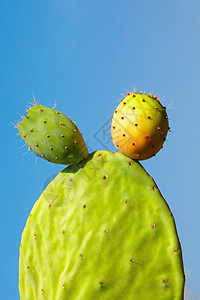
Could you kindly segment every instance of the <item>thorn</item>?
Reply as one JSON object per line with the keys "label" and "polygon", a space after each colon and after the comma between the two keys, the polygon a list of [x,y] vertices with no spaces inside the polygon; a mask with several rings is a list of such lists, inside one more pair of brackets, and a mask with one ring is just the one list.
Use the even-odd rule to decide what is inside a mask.
{"label": "thorn", "polygon": [[30,146],[28,149],[29,151],[32,150]]}
{"label": "thorn", "polygon": [[128,96],[132,93],[129,92],[127,92],[127,96]]}
{"label": "thorn", "polygon": [[18,133],[16,134],[20,136],[20,133]]}
{"label": "thorn", "polygon": [[41,154],[41,157],[44,157],[44,154]]}
{"label": "thorn", "polygon": [[56,111],[56,114],[60,114],[60,112],[58,111]]}

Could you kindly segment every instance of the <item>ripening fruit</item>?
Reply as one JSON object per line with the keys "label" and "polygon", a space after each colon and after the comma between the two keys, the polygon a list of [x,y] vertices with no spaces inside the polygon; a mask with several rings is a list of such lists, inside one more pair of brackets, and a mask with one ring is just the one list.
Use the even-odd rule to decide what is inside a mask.
{"label": "ripening fruit", "polygon": [[111,134],[114,145],[119,151],[131,158],[140,160],[144,160],[152,157],[161,149],[166,138],[169,128],[168,117],[166,112],[166,108],[161,105],[158,98],[153,96],[134,92],[135,93],[128,93],[128,96],[119,104],[114,113],[112,121]]}

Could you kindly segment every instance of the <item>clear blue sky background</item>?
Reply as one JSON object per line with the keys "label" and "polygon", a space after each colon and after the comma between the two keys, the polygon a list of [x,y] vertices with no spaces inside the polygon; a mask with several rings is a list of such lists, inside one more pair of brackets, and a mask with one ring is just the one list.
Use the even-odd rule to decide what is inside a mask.
{"label": "clear blue sky background", "polygon": [[200,109],[199,105],[200,67],[200,2],[196,0],[103,0],[99,1],[91,0],[33,0],[0,0],[0,90],[1,112],[1,153],[0,158],[1,174],[0,186],[1,190],[0,229],[1,242],[0,253],[0,300],[18,300],[18,259],[21,234],[30,211],[48,181],[48,177],[62,170],[62,166],[50,164],[41,159],[35,160],[35,156],[27,151],[27,147],[19,148],[24,145],[11,122],[16,124],[21,115],[25,115],[25,105],[33,101],[33,95],[43,104],[51,107],[57,102],[57,108],[77,122],[90,150],[115,149],[111,141],[104,137],[101,130],[98,134],[98,141],[95,134],[110,119],[119,100],[127,90],[132,90],[134,86],[148,92],[154,91],[156,95],[161,97],[168,110],[172,132],[169,134],[164,148],[156,157],[141,163],[154,178],[174,214],[182,247],[187,280],[187,299],[196,300],[200,299],[199,271],[200,267],[200,188],[200,140],[199,129]]}

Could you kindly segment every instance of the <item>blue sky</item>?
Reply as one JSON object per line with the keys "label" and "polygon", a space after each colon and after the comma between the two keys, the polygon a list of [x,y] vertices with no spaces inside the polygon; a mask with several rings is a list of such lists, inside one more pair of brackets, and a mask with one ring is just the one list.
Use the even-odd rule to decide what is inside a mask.
{"label": "blue sky", "polygon": [[17,131],[11,123],[16,124],[20,119],[20,115],[25,115],[25,105],[33,101],[33,95],[41,104],[51,107],[57,102],[57,108],[76,121],[91,151],[103,149],[115,150],[110,139],[105,138],[99,129],[108,127],[108,122],[120,100],[127,90],[139,89],[154,93],[162,99],[162,103],[167,106],[171,130],[164,148],[156,157],[141,163],[156,181],[162,193],[166,199],[174,215],[182,247],[187,280],[187,299],[194,300],[200,299],[199,273],[200,263],[199,257],[200,247],[199,228],[200,194],[199,189],[200,173],[199,102],[200,62],[199,58],[200,40],[200,1],[192,0],[139,0],[103,0],[99,1],[89,0],[47,0],[11,1],[0,0],[0,86],[1,108],[1,175],[1,204],[0,217],[1,239],[0,255],[1,259],[0,286],[0,299],[5,300],[19,299],[18,290],[18,259],[21,234],[30,211],[50,177],[62,170],[62,166],[50,164],[41,159],[36,160],[33,154],[27,153],[27,147],[23,145],[23,141],[16,135]]}

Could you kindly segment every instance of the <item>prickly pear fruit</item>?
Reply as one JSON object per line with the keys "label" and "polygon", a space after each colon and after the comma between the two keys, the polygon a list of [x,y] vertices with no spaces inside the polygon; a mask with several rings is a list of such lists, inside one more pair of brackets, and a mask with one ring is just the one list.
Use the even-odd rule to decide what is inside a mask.
{"label": "prickly pear fruit", "polygon": [[36,104],[29,111],[27,116],[23,118],[22,122],[18,124],[18,128],[20,135],[25,141],[29,146],[32,151],[37,155],[51,162],[59,164],[69,165],[73,165],[78,163],[85,158],[88,154],[88,150],[86,146],[83,138],[76,125],[70,119],[60,112],[55,109],[51,109],[46,107],[42,105]]}
{"label": "prickly pear fruit", "polygon": [[90,155],[76,166],[71,166],[62,171],[48,186],[34,206],[28,220],[22,236],[19,266],[20,270],[19,279],[19,287],[21,300],[66,300],[145,300],[167,300],[171,299],[178,300],[183,299],[184,276],[181,249],[172,215],[156,184],[139,163],[120,153],[113,153],[105,151],[98,151]]}
{"label": "prickly pear fruit", "polygon": [[135,93],[128,93],[128,95],[119,105],[116,109],[113,116],[111,130],[111,134],[114,145],[122,153],[134,159],[143,160],[150,158],[156,154],[162,147],[166,137],[169,127],[166,109],[161,104],[158,98],[153,96],[134,92]]}

